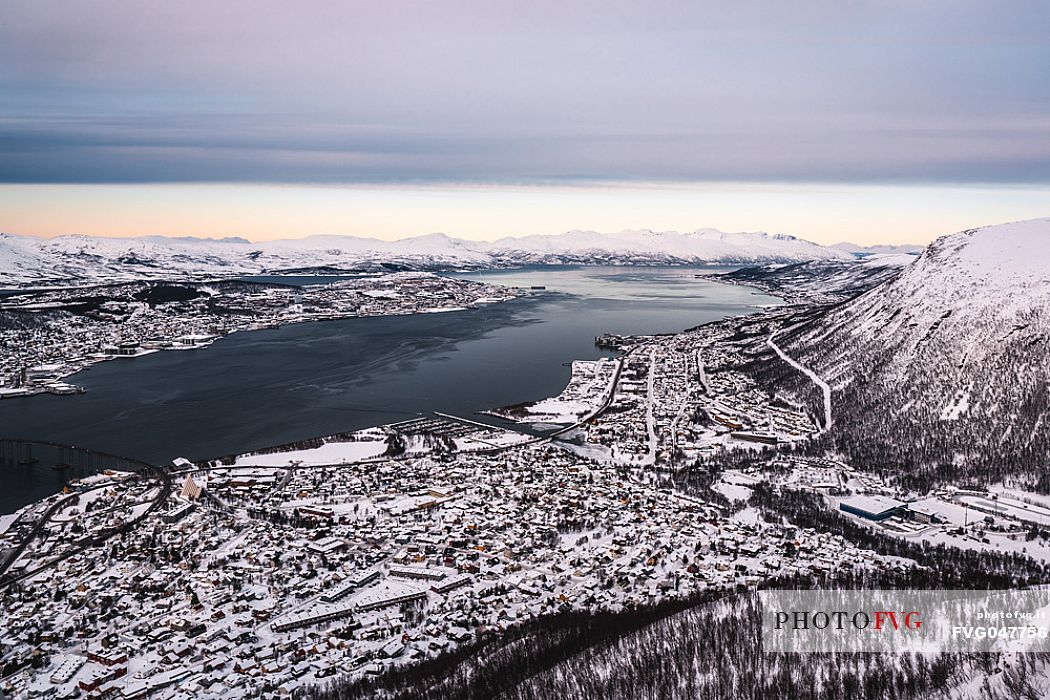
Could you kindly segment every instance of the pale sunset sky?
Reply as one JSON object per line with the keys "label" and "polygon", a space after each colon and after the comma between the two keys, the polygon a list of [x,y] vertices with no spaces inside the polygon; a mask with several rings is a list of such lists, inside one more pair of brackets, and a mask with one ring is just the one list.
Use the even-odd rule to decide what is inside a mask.
{"label": "pale sunset sky", "polygon": [[325,233],[397,238],[434,232],[475,239],[586,229],[611,232],[629,228],[753,230],[792,234],[823,243],[920,243],[959,229],[1050,214],[1050,4],[1018,1],[724,2],[372,2],[237,0],[180,2],[12,0],[0,20],[0,232],[41,236],[65,234],[239,236],[259,240]]}

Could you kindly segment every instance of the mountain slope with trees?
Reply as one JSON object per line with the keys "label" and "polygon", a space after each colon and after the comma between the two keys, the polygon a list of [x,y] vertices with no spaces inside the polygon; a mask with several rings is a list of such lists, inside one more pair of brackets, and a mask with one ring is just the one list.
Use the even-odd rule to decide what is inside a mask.
{"label": "mountain slope with trees", "polygon": [[818,447],[842,451],[859,468],[894,468],[912,478],[992,481],[1019,474],[1029,486],[1050,491],[1047,469],[1050,452],[1050,249],[1050,218],[963,231],[937,240],[900,276],[778,333],[777,341],[784,350],[817,373],[833,390],[835,428]]}

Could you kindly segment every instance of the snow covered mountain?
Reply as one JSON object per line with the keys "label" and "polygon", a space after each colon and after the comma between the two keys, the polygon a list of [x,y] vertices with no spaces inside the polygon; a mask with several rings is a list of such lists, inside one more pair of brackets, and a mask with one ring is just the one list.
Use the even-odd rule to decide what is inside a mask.
{"label": "snow covered mountain", "polygon": [[916,244],[884,245],[861,246],[850,242],[840,242],[829,247],[853,255],[856,257],[865,257],[873,255],[917,254],[921,253],[925,246]]}
{"label": "snow covered mountain", "polygon": [[592,231],[571,231],[564,234],[501,239],[489,244],[482,244],[481,249],[491,253],[498,261],[513,264],[570,264],[575,263],[652,264],[656,263],[679,264],[723,263],[728,264],[781,263],[811,260],[849,259],[848,255],[792,236],[762,233],[726,233],[710,228],[687,233],[670,231],[630,230],[612,234],[603,234]]}
{"label": "snow covered mountain", "polygon": [[89,282],[168,278],[193,278],[310,270],[469,269],[518,266],[528,264],[692,264],[715,263],[736,264],[848,259],[847,254],[790,236],[755,233],[725,233],[706,229],[690,233],[629,231],[609,235],[575,231],[559,235],[501,239],[493,243],[455,239],[439,233],[393,241],[347,236],[321,236],[253,243],[242,238],[174,238],[168,237],[112,238],[72,235],[46,239],[0,234],[0,286],[80,281]]}
{"label": "snow covered mountain", "polygon": [[69,281],[113,282],[143,279],[221,277],[281,271],[332,269],[350,270],[463,268],[488,266],[491,256],[465,248],[461,242],[438,234],[394,241],[340,236],[315,236],[294,240],[279,240],[256,244],[242,238],[211,239],[151,236],[136,238],[111,238],[74,235],[45,239],[0,234],[0,286]]}
{"label": "snow covered mountain", "polygon": [[915,256],[903,254],[899,255],[871,255],[853,261],[829,260],[816,260],[790,264],[776,264],[753,267],[742,267],[731,272],[710,276],[720,281],[757,287],[783,298],[799,301],[824,303],[845,300],[898,276],[906,266],[915,261]]}
{"label": "snow covered mountain", "polygon": [[831,438],[852,444],[852,448],[870,455],[873,468],[903,467],[914,475],[961,475],[993,479],[1022,473],[1034,480],[1050,485],[1050,289],[1050,219],[1038,219],[964,231],[938,239],[897,277],[781,336],[781,346],[832,385],[835,429]]}

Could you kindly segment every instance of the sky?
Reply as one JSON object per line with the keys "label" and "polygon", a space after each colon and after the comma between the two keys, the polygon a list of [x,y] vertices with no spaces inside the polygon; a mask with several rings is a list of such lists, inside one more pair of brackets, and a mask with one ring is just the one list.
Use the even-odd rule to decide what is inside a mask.
{"label": "sky", "polygon": [[1050,214],[1050,2],[948,0],[847,2],[483,2],[188,0],[180,2],[7,0],[0,19],[0,231],[33,235],[238,235],[257,240],[333,232],[393,238],[439,231],[468,238],[626,228],[756,230],[791,233],[822,242],[921,242],[962,228]]}

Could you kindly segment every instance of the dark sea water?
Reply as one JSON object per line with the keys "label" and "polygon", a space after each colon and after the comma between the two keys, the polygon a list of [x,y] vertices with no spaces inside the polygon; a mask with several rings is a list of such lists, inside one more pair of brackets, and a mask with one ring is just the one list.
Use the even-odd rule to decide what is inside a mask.
{"label": "dark sea water", "polygon": [[[546,286],[546,290],[524,299],[468,311],[306,323],[228,336],[202,350],[156,353],[145,357],[100,363],[69,379],[87,388],[86,395],[59,397],[49,395],[0,401],[0,436],[65,443],[160,463],[178,456],[206,458],[410,418],[434,410],[467,416],[484,409],[542,398],[559,393],[569,378],[569,361],[610,355],[594,347],[593,337],[601,333],[670,333],[724,317],[749,313],[757,306],[779,301],[753,290],[694,278],[695,268],[588,268],[474,272],[458,277],[517,286]],[[0,469],[0,514],[60,489],[64,476],[42,464]]]}

